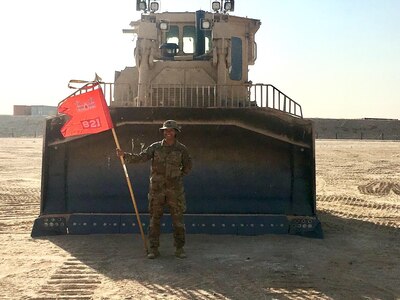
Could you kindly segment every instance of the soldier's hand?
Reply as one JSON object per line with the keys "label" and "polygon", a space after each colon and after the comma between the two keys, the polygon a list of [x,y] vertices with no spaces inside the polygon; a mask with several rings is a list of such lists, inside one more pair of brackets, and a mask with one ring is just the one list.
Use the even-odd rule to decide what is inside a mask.
{"label": "soldier's hand", "polygon": [[120,150],[122,149],[116,148],[116,155],[120,157],[123,157],[124,155],[124,151]]}

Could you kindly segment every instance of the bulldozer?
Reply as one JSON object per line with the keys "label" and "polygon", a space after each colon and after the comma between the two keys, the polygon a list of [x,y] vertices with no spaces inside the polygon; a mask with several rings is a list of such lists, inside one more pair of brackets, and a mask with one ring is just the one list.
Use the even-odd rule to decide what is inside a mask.
{"label": "bulldozer", "polygon": [[[249,66],[256,64],[258,50],[255,36],[261,24],[260,20],[233,15],[235,4],[233,0],[212,1],[210,11],[174,12],[159,12],[160,1],[138,1],[135,9],[142,12],[140,19],[131,23],[124,33],[133,34],[136,45],[134,50],[135,66],[116,71],[114,83],[101,83],[107,99],[112,120],[123,150],[136,153],[161,138],[159,128],[165,120],[174,119],[183,127],[178,139],[187,146],[193,158],[193,171],[184,180],[187,203],[185,223],[187,233],[252,235],[269,234],[292,234],[320,238],[324,235],[316,211],[315,140],[312,120],[304,119],[301,105],[271,84],[253,83],[249,78]],[[84,234],[139,233],[138,219],[136,218],[110,130],[96,134],[64,138],[59,132],[66,120],[65,115],[57,115],[46,120],[43,149],[40,214],[34,222],[31,237],[64,234]],[[142,225],[145,229],[149,221],[147,197],[149,182],[149,164],[128,165]],[[172,232],[171,218],[166,211],[161,224],[162,232]]]}

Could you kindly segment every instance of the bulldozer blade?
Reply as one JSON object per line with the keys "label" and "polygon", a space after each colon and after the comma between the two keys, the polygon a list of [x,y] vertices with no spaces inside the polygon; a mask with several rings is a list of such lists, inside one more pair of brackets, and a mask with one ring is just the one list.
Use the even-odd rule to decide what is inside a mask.
{"label": "bulldozer blade", "polygon": [[[319,238],[323,236],[321,225],[316,215],[315,152],[313,126],[311,121],[294,117],[268,108],[184,108],[120,107],[111,109],[111,114],[122,149],[129,152],[139,152],[143,143],[147,146],[163,137],[158,129],[165,119],[175,119],[184,130],[177,138],[188,147],[193,159],[193,170],[184,180],[187,205],[185,224],[188,233],[257,235],[266,233],[293,234]],[[64,138],[59,131],[65,121],[62,116],[47,120],[43,148],[42,185],[40,215],[35,222],[31,236],[59,234],[128,233],[140,232],[119,159],[115,153],[115,146],[111,131],[79,137]],[[147,199],[150,163],[127,165],[144,229],[148,224],[148,208]],[[171,220],[167,210],[161,222],[163,232],[172,232]],[[52,216],[62,218],[64,227],[49,226]]]}

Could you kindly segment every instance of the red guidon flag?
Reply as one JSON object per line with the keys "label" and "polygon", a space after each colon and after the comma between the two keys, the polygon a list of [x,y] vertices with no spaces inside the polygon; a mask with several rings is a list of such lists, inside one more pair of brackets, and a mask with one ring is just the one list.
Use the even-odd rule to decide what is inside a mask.
{"label": "red guidon flag", "polygon": [[[69,97],[60,103],[58,107],[58,113],[68,115],[70,118],[61,129],[61,132],[64,137],[68,137],[72,136],[97,133],[111,129],[113,126],[108,107],[105,100],[103,92],[99,85],[98,88],[81,94]],[[91,88],[97,86],[95,85],[89,87]]]}

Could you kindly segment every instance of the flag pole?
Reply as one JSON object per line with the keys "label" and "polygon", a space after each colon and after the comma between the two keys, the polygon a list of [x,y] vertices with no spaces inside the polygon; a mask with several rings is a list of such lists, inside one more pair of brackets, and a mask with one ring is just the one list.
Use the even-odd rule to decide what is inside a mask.
{"label": "flag pole", "polygon": [[[107,130],[112,129],[113,136],[116,144],[117,148],[120,149],[120,145],[116,134],[108,108],[106,109],[107,105],[101,86],[101,79],[96,72],[94,81],[74,80],[70,80],[69,87],[72,88],[71,83],[85,83],[85,85],[76,91],[71,95],[65,99],[61,101],[58,105],[58,113],[69,115],[74,120],[74,113],[76,116],[77,111],[71,109],[71,103],[67,104],[68,100],[71,100],[74,96],[78,97],[84,95],[80,91],[91,89],[92,93],[97,85],[101,92],[101,95],[96,95],[97,98],[101,96],[103,103],[99,105],[103,109],[102,116],[96,115],[92,116],[84,115],[86,119],[82,120],[88,124],[90,130],[90,125],[89,121],[97,120],[98,125],[100,125],[100,117],[105,119],[103,123],[108,126],[103,126],[102,130],[95,131],[89,132],[91,131],[82,132],[82,128],[78,131],[67,132],[67,128],[63,133],[63,128],[67,125],[70,120],[61,128],[61,132],[64,137],[69,136],[84,134],[96,133]],[[120,157],[121,164],[124,170],[131,198],[134,208],[144,245],[146,253],[148,253],[148,248],[137,207],[132,187],[127,170],[124,159],[121,155]],[[82,121],[77,123],[81,125]],[[93,128],[101,127],[101,126],[96,126]],[[65,103],[65,107],[61,108]],[[71,124],[70,127],[74,127]],[[76,123],[74,126],[76,127]]]}
{"label": "flag pole", "polygon": [[[135,212],[139,226],[146,253],[148,253],[148,248],[144,233],[142,226],[142,225],[138,211],[137,205],[135,199],[132,186],[129,177],[125,163],[124,159],[121,155],[120,157],[119,155],[121,163],[123,167],[125,175],[129,190],[131,198],[135,211]],[[115,130],[113,126],[112,131],[115,142],[116,145],[118,149],[121,149]]]}

